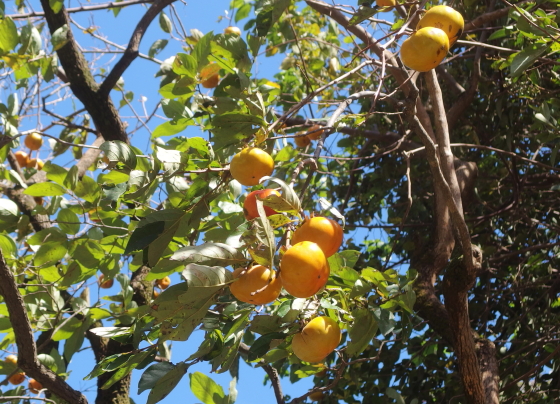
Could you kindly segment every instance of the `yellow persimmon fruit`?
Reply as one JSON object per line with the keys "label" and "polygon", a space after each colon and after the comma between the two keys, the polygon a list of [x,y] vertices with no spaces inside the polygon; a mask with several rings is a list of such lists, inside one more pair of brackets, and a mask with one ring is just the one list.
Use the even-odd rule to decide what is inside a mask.
{"label": "yellow persimmon fruit", "polygon": [[309,128],[308,132],[312,132],[307,136],[312,140],[318,140],[322,135],[324,131],[320,125],[315,125],[310,128]]}
{"label": "yellow persimmon fruit", "polygon": [[464,27],[464,20],[462,16],[459,12],[448,6],[443,5],[439,5],[433,7],[427,11],[417,24],[417,28],[418,30],[425,27],[433,27],[438,28],[444,31],[448,37],[450,48],[462,34]]}
{"label": "yellow persimmon fruit", "polygon": [[153,290],[152,297],[152,299],[156,299],[160,294],[160,292],[156,290]]}
{"label": "yellow persimmon fruit", "polygon": [[330,269],[325,255],[318,244],[308,241],[303,241],[294,245],[283,254],[280,263],[280,276],[283,286],[288,293],[295,297],[301,298],[305,298],[315,295],[326,283],[330,273]]}
{"label": "yellow persimmon fruit", "polygon": [[[306,135],[307,136],[298,136],[294,138],[294,139],[296,146],[302,148],[308,146],[311,142],[311,141],[310,137]],[[307,132],[298,132],[297,135],[302,135]]]}
{"label": "yellow persimmon fruit", "polygon": [[25,146],[29,148],[31,150],[37,150],[42,146],[43,142],[43,140],[42,135],[36,132],[33,132],[25,137],[24,142]]}
{"label": "yellow persimmon fruit", "polygon": [[214,88],[218,85],[220,78],[219,73],[220,67],[216,62],[212,62],[207,65],[201,69],[199,76],[200,76],[200,82],[203,87],[208,88]]}
{"label": "yellow persimmon fruit", "polygon": [[[256,198],[264,199],[271,195],[275,195],[279,197],[282,195],[276,190],[274,189],[265,189],[261,190],[253,191],[247,195],[243,205],[243,210],[246,220],[251,220],[259,217]],[[279,213],[267,206],[264,206],[264,210],[267,217]]]}
{"label": "yellow persimmon fruit", "polygon": [[27,168],[35,168],[38,170],[42,170],[44,163],[41,159],[36,158],[32,158],[28,160]]}
{"label": "yellow persimmon fruit", "polygon": [[302,361],[313,363],[322,361],[337,347],[341,339],[341,331],[337,322],[326,316],[321,316],[313,319],[298,333],[294,335],[292,342],[292,349],[295,355]]}
{"label": "yellow persimmon fruit", "polygon": [[376,5],[379,7],[392,7],[396,5],[396,0],[376,0]]}
{"label": "yellow persimmon fruit", "polygon": [[164,278],[156,280],[156,285],[162,290],[164,290],[166,289],[170,286],[171,282],[171,278],[170,280],[169,276],[165,276]]}
{"label": "yellow persimmon fruit", "polygon": [[232,274],[237,280],[230,285],[230,291],[240,301],[257,305],[261,305],[269,303],[277,299],[280,293],[282,286],[280,278],[276,276],[275,271],[261,265],[256,265],[248,269],[242,268],[237,268]]}
{"label": "yellow persimmon fruit", "polygon": [[306,219],[303,223],[294,233],[291,240],[292,244],[296,244],[305,241],[310,241],[318,244],[327,258],[337,252],[341,245],[343,240],[343,231],[340,225],[334,220],[329,218],[316,216],[312,218]]}
{"label": "yellow persimmon fruit", "polygon": [[8,378],[9,383],[16,385],[18,385],[24,382],[25,378],[25,373],[21,372],[17,373],[16,373],[9,377],[9,380]]}
{"label": "yellow persimmon fruit", "polygon": [[449,41],[445,32],[438,28],[432,27],[424,27],[414,33],[402,43],[400,53],[401,59],[404,65],[411,69],[421,72],[426,72],[438,66],[445,57],[449,49]]}
{"label": "yellow persimmon fruit", "polygon": [[16,159],[20,167],[20,168],[24,168],[28,166],[30,160],[29,156],[26,152],[22,151],[18,151],[14,153]]}
{"label": "yellow persimmon fruit", "polygon": [[17,365],[17,356],[13,355],[9,355],[3,360],[7,363],[10,363],[14,365]]}
{"label": "yellow persimmon fruit", "polygon": [[239,36],[241,36],[241,29],[235,26],[228,26],[228,27],[224,29],[224,33],[227,34],[233,34]]}
{"label": "yellow persimmon fruit", "polygon": [[230,172],[233,178],[243,185],[248,186],[257,185],[262,177],[272,174],[274,167],[274,161],[270,155],[265,151],[259,148],[253,147],[248,147],[236,154],[232,159],[230,165]]}
{"label": "yellow persimmon fruit", "polygon": [[39,393],[39,391],[43,389],[43,387],[41,383],[32,378],[28,380],[28,387],[31,392],[35,394]]}

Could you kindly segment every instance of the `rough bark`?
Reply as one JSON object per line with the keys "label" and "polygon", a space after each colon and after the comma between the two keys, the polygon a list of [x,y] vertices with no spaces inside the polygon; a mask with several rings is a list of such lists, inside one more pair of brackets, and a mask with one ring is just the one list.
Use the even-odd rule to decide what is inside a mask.
{"label": "rough bark", "polygon": [[83,104],[92,118],[97,129],[102,135],[105,140],[119,140],[128,143],[128,137],[123,123],[108,93],[99,91],[99,86],[94,80],[86,60],[73,36],[68,15],[64,6],[59,13],[54,13],[49,4],[49,0],[41,0],[42,7],[51,33],[52,34],[58,29],[66,25],[68,29],[67,43],[57,51],[58,56],[73,93]]}
{"label": "rough bark", "polygon": [[33,332],[27,313],[23,299],[17,288],[17,284],[14,275],[11,270],[7,265],[1,250],[0,251],[0,294],[3,297],[8,309],[10,319],[16,339],[16,344],[18,348],[18,366],[29,376],[38,381],[53,394],[73,404],[88,404],[87,399],[79,392],[73,389],[61,378],[49,369],[40,363],[37,357],[37,347],[35,343]]}

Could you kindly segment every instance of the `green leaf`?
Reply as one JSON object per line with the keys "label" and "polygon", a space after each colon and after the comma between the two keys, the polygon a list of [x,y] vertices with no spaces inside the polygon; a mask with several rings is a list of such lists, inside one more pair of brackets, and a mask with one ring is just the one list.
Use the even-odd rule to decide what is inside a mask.
{"label": "green leaf", "polygon": [[163,50],[167,46],[168,42],[168,40],[164,39],[159,39],[155,41],[154,42],[149,49],[148,54],[148,56],[153,58]]}
{"label": "green leaf", "polygon": [[89,202],[93,203],[97,201],[100,195],[100,190],[99,186],[94,179],[88,176],[83,176],[80,181],[76,185],[73,191],[77,196],[84,199]]}
{"label": "green leaf", "polygon": [[10,237],[6,235],[0,234],[0,249],[5,257],[11,258],[15,258],[17,251],[17,247],[13,239]]}
{"label": "green leaf", "polygon": [[142,375],[138,384],[138,394],[140,394],[144,391],[154,388],[158,381],[163,378],[166,374],[175,368],[175,365],[169,362],[161,362],[150,366],[146,369]]}
{"label": "green leaf", "polygon": [[33,184],[27,188],[23,193],[35,197],[50,196],[60,196],[66,194],[66,189],[58,184],[45,182],[43,183],[39,183]]}
{"label": "green leaf", "polygon": [[136,229],[132,234],[130,238],[126,248],[124,254],[128,254],[134,251],[142,250],[155,240],[164,232],[165,228],[165,222],[161,221],[149,223]]}
{"label": "green leaf", "polygon": [[7,17],[0,21],[0,54],[8,53],[16,47],[19,42],[19,38],[17,28],[15,24],[11,18]]}
{"label": "green leaf", "polygon": [[518,77],[538,59],[542,55],[550,48],[547,44],[535,44],[527,47],[517,54],[515,56],[512,61],[510,69],[511,69],[511,77]]}
{"label": "green leaf", "polygon": [[[133,170],[136,168],[137,162],[136,155],[130,146],[123,142],[119,141],[105,141],[99,148],[103,151],[110,162],[120,162],[124,164],[128,169]],[[114,165],[109,164],[109,168],[114,167],[115,163]]]}
{"label": "green leaf", "polygon": [[374,7],[360,6],[358,10],[353,16],[350,20],[349,23],[351,25],[356,25],[362,22],[372,16],[376,13],[378,12],[378,7]]}
{"label": "green leaf", "polygon": [[77,215],[70,209],[61,209],[58,214],[57,219],[57,223],[61,230],[68,234],[74,235],[78,233],[80,229],[80,221]]}
{"label": "green leaf", "polygon": [[215,295],[233,280],[231,272],[219,267],[206,267],[190,263],[183,272],[183,276],[188,282],[171,286],[160,295],[156,300],[150,311],[150,315],[163,324],[161,326],[162,338],[167,339],[185,341],[194,330],[202,321],[206,315],[209,307],[215,303]]}
{"label": "green leaf", "polygon": [[49,5],[55,14],[58,14],[62,8],[63,4],[63,0],[49,0]]}
{"label": "green leaf", "polygon": [[157,380],[155,385],[150,392],[148,397],[147,404],[155,404],[164,399],[175,387],[180,381],[185,374],[189,366],[188,364],[182,362],[177,364],[174,368],[167,372],[164,376]]}
{"label": "green leaf", "polygon": [[167,15],[162,11],[159,15],[159,23],[160,27],[163,31],[167,33],[171,33],[173,26],[171,21]]}
{"label": "green leaf", "polygon": [[82,321],[78,320],[75,316],[69,319],[70,320],[63,319],[64,323],[62,327],[58,329],[58,330],[52,337],[53,341],[60,341],[65,340],[71,337],[82,325]]}
{"label": "green leaf", "polygon": [[268,334],[264,335],[257,339],[252,345],[249,352],[248,357],[249,361],[253,361],[264,356],[270,349],[278,345],[286,338],[286,334],[278,332]]}
{"label": "green leaf", "polygon": [[378,329],[377,322],[369,309],[358,309],[353,312],[354,322],[348,333],[351,339],[347,346],[346,352],[351,356],[357,356],[367,348]]}
{"label": "green leaf", "polygon": [[111,376],[101,387],[101,389],[107,389],[112,386],[112,385],[126,376],[134,369],[140,365],[146,358],[154,353],[155,348],[150,348],[152,349],[145,350],[130,356],[126,362],[118,370],[114,372]]}
{"label": "green leaf", "polygon": [[212,379],[200,372],[195,372],[189,375],[190,379],[190,388],[194,395],[205,404],[223,404],[224,402],[225,394],[221,386],[214,382]]}
{"label": "green leaf", "polygon": [[69,40],[68,36],[69,28],[67,24],[64,24],[64,25],[60,27],[52,34],[51,38],[51,42],[53,46],[53,51],[56,51],[62,48]]}
{"label": "green leaf", "polygon": [[189,118],[179,118],[181,119],[168,121],[161,124],[156,127],[152,133],[152,138],[158,138],[164,136],[171,136],[179,133],[185,130],[189,125],[193,125],[194,123],[193,119]]}
{"label": "green leaf", "polygon": [[262,37],[266,35],[270,30],[270,29],[279,19],[283,13],[289,6],[291,4],[291,0],[265,0],[263,6],[257,11],[256,26],[257,34]]}
{"label": "green leaf", "polygon": [[34,258],[34,266],[41,266],[47,264],[53,264],[64,258],[67,252],[67,243],[63,243],[58,241],[51,241],[41,245]]}
{"label": "green leaf", "polygon": [[201,287],[222,286],[232,281],[233,280],[233,276],[231,272],[222,267],[212,266],[206,266],[194,264],[188,264],[182,274],[183,278],[187,281],[189,287]]}
{"label": "green leaf", "polygon": [[172,254],[169,260],[179,261],[186,263],[194,263],[212,266],[218,265],[223,266],[242,263],[247,261],[244,255],[238,250],[226,244],[220,243],[206,243],[196,246],[189,246],[181,248]]}
{"label": "green leaf", "polygon": [[379,308],[376,308],[373,313],[376,320],[383,335],[389,334],[395,327],[394,314],[388,310]]}
{"label": "green leaf", "polygon": [[385,394],[389,397],[396,400],[396,404],[405,404],[405,401],[401,395],[394,389],[389,387],[389,388],[386,389]]}
{"label": "green leaf", "polygon": [[273,177],[264,177],[259,181],[262,183],[266,181],[272,181],[278,184],[282,189],[281,198],[274,194],[272,194],[263,200],[265,205],[273,209],[278,212],[283,212],[292,214],[298,216],[301,209],[301,203],[294,189],[281,180]]}
{"label": "green leaf", "polygon": [[100,337],[107,338],[112,338],[116,337],[130,334],[133,330],[129,327],[97,327],[89,330],[92,333]]}
{"label": "green leaf", "polygon": [[179,75],[185,75],[192,78],[196,77],[197,71],[197,61],[194,56],[188,54],[182,53],[178,53],[175,58],[173,62],[173,72]]}
{"label": "green leaf", "polygon": [[56,183],[60,185],[63,185],[68,172],[67,170],[62,167],[52,163],[51,161],[47,161],[43,167],[43,171],[47,173],[47,179]]}

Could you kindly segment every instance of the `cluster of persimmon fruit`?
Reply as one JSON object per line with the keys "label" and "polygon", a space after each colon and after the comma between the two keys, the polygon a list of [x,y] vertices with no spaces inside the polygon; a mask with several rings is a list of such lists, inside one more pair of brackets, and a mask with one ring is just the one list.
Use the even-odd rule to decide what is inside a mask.
{"label": "cluster of persimmon fruit", "polygon": [[[240,301],[256,305],[265,305],[279,298],[282,288],[295,298],[309,298],[324,288],[331,273],[327,259],[338,251],[343,241],[343,230],[335,220],[326,217],[316,216],[306,218],[294,232],[290,240],[291,247],[283,250],[278,271],[261,265],[253,265],[247,268],[239,267],[233,273],[235,280],[230,285],[230,292]],[[341,331],[337,322],[328,316],[317,316],[310,321],[292,338],[292,351],[302,361],[313,363],[322,361],[337,347],[341,339]],[[230,162],[230,172],[233,178],[243,185],[252,186],[259,184],[262,177],[271,175],[274,169],[274,159],[265,151],[256,147],[247,147],[235,155]],[[262,200],[272,195],[281,196],[276,189],[263,189],[250,192],[245,199],[243,206],[245,218],[251,220],[259,217],[257,206],[257,198]],[[266,217],[279,213],[270,207],[264,206]]]}
{"label": "cluster of persimmon fruit", "polygon": [[421,72],[426,72],[436,67],[443,61],[449,50],[455,43],[462,33],[464,28],[464,20],[461,14],[449,6],[443,5],[439,5],[431,8],[423,15],[419,21],[413,34],[402,43],[400,50],[400,56],[403,63],[408,68]]}
{"label": "cluster of persimmon fruit", "polygon": [[44,166],[44,162],[37,157],[33,158],[31,156],[33,151],[38,151],[43,144],[43,138],[41,134],[36,132],[32,132],[24,137],[24,145],[29,149],[29,153],[22,150],[17,151],[14,154],[18,163],[21,168],[35,168],[40,171]]}
{"label": "cluster of persimmon fruit", "polygon": [[[165,276],[164,278],[158,279],[155,282],[155,287],[158,288],[153,290],[152,297],[154,299],[158,297],[160,293],[159,289],[162,291],[168,288],[171,284],[171,280],[169,276]],[[98,283],[100,288],[104,289],[108,289],[112,287],[114,283],[114,279],[107,279],[106,281],[104,274],[101,274],[98,279]]]}
{"label": "cluster of persimmon fruit", "polygon": [[[26,378],[25,373],[19,371],[14,373],[8,378],[8,382],[14,385],[18,385],[24,382]],[[38,392],[44,388],[41,383],[32,378],[28,379],[28,387],[29,391],[35,394],[40,393]],[[17,367],[17,360],[18,362],[17,356],[13,355],[9,355],[3,360],[7,363]]]}

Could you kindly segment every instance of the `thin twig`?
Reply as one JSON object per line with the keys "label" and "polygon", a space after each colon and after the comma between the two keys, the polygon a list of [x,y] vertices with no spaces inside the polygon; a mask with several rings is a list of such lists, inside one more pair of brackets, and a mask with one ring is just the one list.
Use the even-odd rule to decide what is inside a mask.
{"label": "thin twig", "polygon": [[[141,4],[151,3],[153,0],[128,0],[130,1],[114,2],[105,3],[89,6],[83,6],[74,8],[70,8],[66,9],[66,13],[75,13],[87,11],[104,10],[104,9],[121,8],[132,5]],[[41,12],[31,11],[33,12],[26,13],[7,15],[7,16],[14,20],[17,19],[25,19],[31,17],[41,17],[45,15],[45,12]]]}

